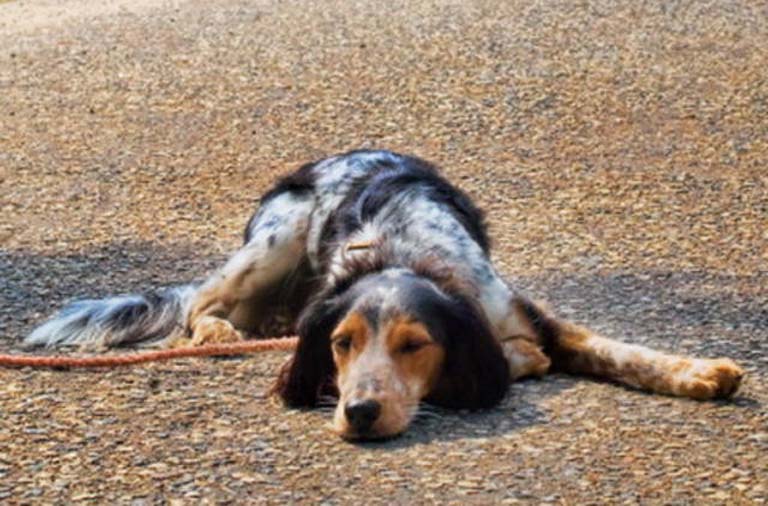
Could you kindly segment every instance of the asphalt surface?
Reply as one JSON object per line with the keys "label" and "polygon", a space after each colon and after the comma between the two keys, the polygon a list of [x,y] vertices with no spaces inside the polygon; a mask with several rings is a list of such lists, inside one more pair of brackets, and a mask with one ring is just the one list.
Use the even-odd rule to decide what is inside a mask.
{"label": "asphalt surface", "polygon": [[320,156],[360,147],[383,147],[419,155],[439,164],[488,211],[498,264],[510,279],[551,303],[557,312],[611,336],[677,352],[735,358],[749,373],[741,392],[733,401],[705,403],[643,394],[612,385],[559,375],[515,384],[502,406],[486,413],[440,413],[418,421],[404,437],[384,443],[353,445],[329,433],[330,411],[293,412],[263,397],[286,354],[270,353],[244,359],[196,359],[102,372],[0,370],[0,503],[183,504],[204,503],[419,504],[765,504],[768,493],[768,57],[768,6],[763,2],[598,1],[594,2],[320,2],[20,0],[0,3],[0,349],[19,353],[17,340],[67,299],[122,293],[201,278],[235,249],[255,201],[275,177]]}

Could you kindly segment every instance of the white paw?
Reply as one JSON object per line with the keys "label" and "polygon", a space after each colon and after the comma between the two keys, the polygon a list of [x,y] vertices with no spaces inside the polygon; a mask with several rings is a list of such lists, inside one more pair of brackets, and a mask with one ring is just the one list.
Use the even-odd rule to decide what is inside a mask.
{"label": "white paw", "polygon": [[203,316],[196,322],[193,332],[191,342],[191,346],[201,346],[207,344],[216,344],[236,342],[243,340],[242,336],[229,321],[211,316]]}

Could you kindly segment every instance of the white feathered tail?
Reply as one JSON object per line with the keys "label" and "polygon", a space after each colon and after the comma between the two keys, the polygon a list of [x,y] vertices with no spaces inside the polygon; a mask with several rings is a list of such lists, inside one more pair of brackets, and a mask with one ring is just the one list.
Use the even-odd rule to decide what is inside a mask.
{"label": "white feathered tail", "polygon": [[195,287],[190,284],[144,295],[127,295],[97,300],[93,299],[76,301],[63,308],[50,320],[35,329],[23,342],[23,346],[27,348],[41,346],[50,347],[61,346],[112,347],[156,341],[167,337],[176,329],[184,325]]}

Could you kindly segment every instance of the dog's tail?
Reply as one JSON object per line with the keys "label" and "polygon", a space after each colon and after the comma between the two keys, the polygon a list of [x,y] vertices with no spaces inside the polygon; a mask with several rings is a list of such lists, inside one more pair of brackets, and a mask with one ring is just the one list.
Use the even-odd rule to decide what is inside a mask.
{"label": "dog's tail", "polygon": [[53,318],[37,328],[24,339],[23,346],[28,348],[42,346],[49,347],[62,346],[113,347],[157,341],[169,336],[174,330],[183,327],[195,289],[194,285],[185,285],[143,295],[127,295],[98,300],[90,299],[73,302],[58,312]]}

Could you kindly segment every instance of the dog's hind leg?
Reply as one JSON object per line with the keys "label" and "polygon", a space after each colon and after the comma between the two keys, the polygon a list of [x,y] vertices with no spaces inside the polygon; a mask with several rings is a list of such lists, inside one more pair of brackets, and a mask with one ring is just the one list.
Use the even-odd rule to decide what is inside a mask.
{"label": "dog's hind leg", "polygon": [[306,238],[315,198],[306,193],[296,193],[288,191],[274,196],[263,205],[249,225],[246,244],[238,251],[198,289],[192,302],[187,321],[194,342],[228,341],[240,338],[236,328],[246,329],[251,328],[257,323],[252,321],[253,314],[259,314],[258,308],[251,308],[247,306],[265,297],[301,266],[306,254]]}
{"label": "dog's hind leg", "polygon": [[577,374],[583,374],[604,378],[640,389],[658,393],[700,399],[724,398],[736,393],[744,373],[738,365],[728,358],[706,359],[686,357],[653,350],[643,346],[624,343],[597,335],[589,330],[571,323],[556,319],[529,301],[518,299],[513,303],[517,312],[537,335],[544,351],[552,359],[552,369]]}

